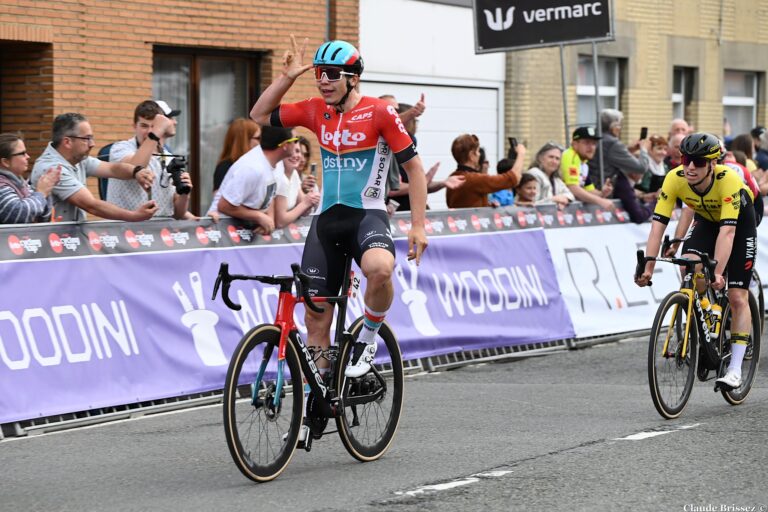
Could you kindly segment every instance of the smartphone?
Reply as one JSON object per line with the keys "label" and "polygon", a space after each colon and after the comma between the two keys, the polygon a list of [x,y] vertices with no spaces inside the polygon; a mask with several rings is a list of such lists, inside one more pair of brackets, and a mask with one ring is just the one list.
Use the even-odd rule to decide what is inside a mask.
{"label": "smartphone", "polygon": [[310,173],[311,175],[316,177],[317,175],[317,164],[315,163],[311,163],[310,166]]}
{"label": "smartphone", "polygon": [[640,136],[640,140],[644,140],[647,138],[648,132],[648,128],[646,127],[642,127],[641,129]]}
{"label": "smartphone", "polygon": [[518,144],[517,139],[514,137],[508,137],[508,141],[510,145],[509,152],[508,150],[507,158],[513,161],[513,162],[516,160],[517,156],[516,147]]}

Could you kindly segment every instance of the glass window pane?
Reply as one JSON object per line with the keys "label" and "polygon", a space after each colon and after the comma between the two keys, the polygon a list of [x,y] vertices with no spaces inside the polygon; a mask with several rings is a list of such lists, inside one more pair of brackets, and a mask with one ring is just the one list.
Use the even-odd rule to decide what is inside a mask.
{"label": "glass window pane", "polygon": [[754,107],[744,106],[724,106],[724,113],[726,124],[730,125],[730,132],[732,135],[736,135],[749,132],[755,124],[754,118],[755,112]]}
{"label": "glass window pane", "polygon": [[168,144],[175,154],[188,155],[190,150],[189,140],[191,131],[190,106],[190,71],[192,58],[188,56],[155,56],[154,60],[153,83],[153,99],[161,99],[167,102],[172,108],[182,110],[177,119],[177,133],[175,137],[169,140]]}
{"label": "glass window pane", "polygon": [[616,59],[598,59],[598,68],[599,74],[598,79],[600,85],[618,86],[618,72],[617,74],[618,67],[618,63]]}
{"label": "glass window pane", "polygon": [[725,71],[724,76],[724,96],[754,97],[755,88],[754,87],[756,77],[754,73],[738,71]]}
{"label": "glass window pane", "polygon": [[592,58],[588,56],[579,56],[578,63],[578,69],[577,84],[587,86],[594,86],[592,60]]}
{"label": "glass window pane", "polygon": [[596,118],[594,96],[578,96],[577,117],[576,122],[577,126],[588,125],[595,125],[595,120]]}
{"label": "glass window pane", "polygon": [[207,58],[200,58],[200,112],[199,116],[200,138],[199,142],[200,152],[200,174],[198,188],[200,196],[201,211],[206,212],[212,198],[213,175],[222,147],[225,134],[231,121],[239,117],[248,117],[247,92],[247,63],[243,60]]}
{"label": "glass window pane", "polygon": [[673,93],[682,94],[683,92],[683,72],[682,68],[674,68],[673,73],[673,87],[672,89]]}

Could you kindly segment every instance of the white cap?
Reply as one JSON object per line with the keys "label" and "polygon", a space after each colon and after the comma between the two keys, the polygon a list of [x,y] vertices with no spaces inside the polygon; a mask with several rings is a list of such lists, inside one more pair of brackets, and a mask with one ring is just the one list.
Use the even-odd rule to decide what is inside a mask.
{"label": "white cap", "polygon": [[179,110],[173,110],[165,101],[161,100],[154,100],[158,106],[163,112],[166,117],[174,117],[180,115],[181,111]]}

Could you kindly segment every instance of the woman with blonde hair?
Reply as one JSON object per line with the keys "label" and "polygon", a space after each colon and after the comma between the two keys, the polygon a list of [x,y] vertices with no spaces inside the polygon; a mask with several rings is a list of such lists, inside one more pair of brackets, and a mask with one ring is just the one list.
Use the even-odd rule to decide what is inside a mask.
{"label": "woman with blonde hair", "polygon": [[251,149],[260,144],[261,128],[257,123],[249,119],[243,118],[239,118],[232,121],[225,136],[223,147],[214,173],[213,194],[219,189],[229,169],[235,161]]}

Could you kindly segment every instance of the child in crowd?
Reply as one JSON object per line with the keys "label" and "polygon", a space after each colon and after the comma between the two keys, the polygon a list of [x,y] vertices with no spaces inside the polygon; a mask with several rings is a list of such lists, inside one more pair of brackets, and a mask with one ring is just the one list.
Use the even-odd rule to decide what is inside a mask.
{"label": "child in crowd", "polygon": [[538,191],[538,183],[536,179],[532,174],[524,173],[521,178],[519,183],[515,189],[515,198],[514,205],[517,206],[534,207]]}

